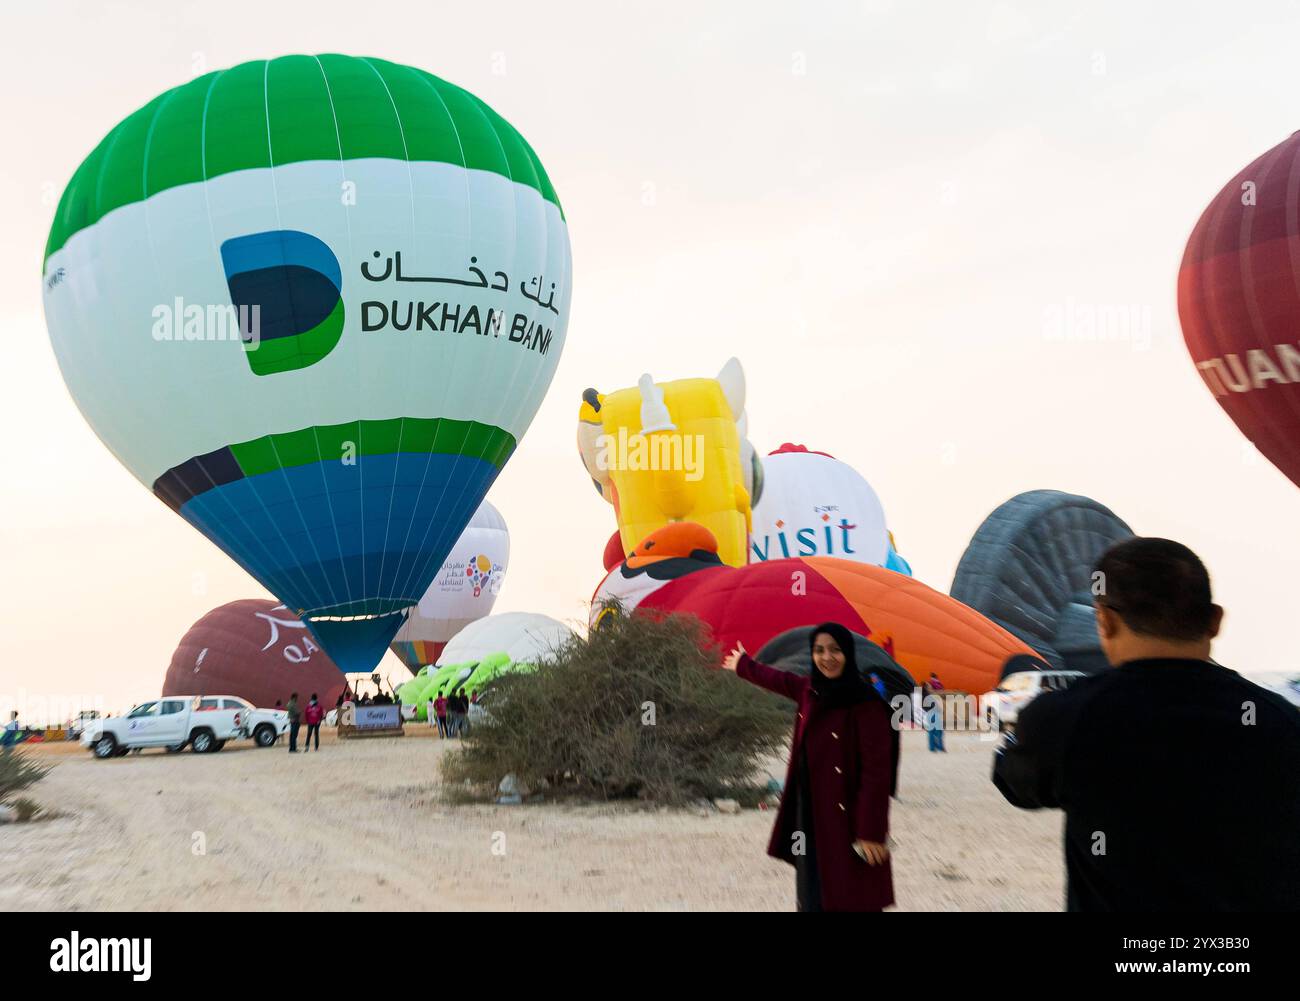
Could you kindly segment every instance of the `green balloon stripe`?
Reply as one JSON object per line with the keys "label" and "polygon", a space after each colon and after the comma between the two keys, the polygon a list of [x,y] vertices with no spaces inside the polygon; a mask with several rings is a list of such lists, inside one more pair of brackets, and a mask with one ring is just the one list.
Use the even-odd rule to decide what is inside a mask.
{"label": "green balloon stripe", "polygon": [[246,477],[293,466],[326,461],[345,461],[347,457],[389,454],[398,452],[460,454],[478,456],[501,469],[516,445],[512,435],[494,426],[444,418],[398,418],[387,420],[365,420],[271,435],[252,441],[233,445],[229,448]]}
{"label": "green balloon stripe", "polygon": [[58,206],[45,252],[46,260],[73,236],[116,208],[144,201],[158,192],[233,172],[308,161],[371,158],[440,162],[493,172],[534,189],[560,209],[558,198],[535,152],[512,126],[475,96],[424,71],[376,59],[334,55],[284,57],[248,63],[202,76],[159,96],[116,126],[77,169]]}
{"label": "green balloon stripe", "polygon": [[485,460],[501,470],[517,444],[511,433],[492,425],[446,418],[407,418],[364,420],[275,434],[227,446],[206,454],[193,457],[168,470],[154,481],[153,490],[164,502],[178,511],[191,499],[211,489],[244,478],[308,464],[330,462],[346,463],[351,458],[395,453],[460,455]]}

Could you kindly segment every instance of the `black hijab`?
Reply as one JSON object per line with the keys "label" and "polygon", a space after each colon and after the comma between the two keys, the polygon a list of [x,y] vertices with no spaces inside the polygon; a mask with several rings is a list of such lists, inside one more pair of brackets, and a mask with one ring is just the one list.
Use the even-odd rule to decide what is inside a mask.
{"label": "black hijab", "polygon": [[830,679],[818,669],[814,655],[812,661],[810,677],[813,691],[821,706],[838,708],[857,704],[879,696],[872,686],[863,679],[856,663],[854,638],[850,630],[837,622],[826,622],[815,627],[809,637],[809,649],[811,654],[816,644],[817,635],[829,634],[839,646],[845,656],[845,666],[838,678]]}

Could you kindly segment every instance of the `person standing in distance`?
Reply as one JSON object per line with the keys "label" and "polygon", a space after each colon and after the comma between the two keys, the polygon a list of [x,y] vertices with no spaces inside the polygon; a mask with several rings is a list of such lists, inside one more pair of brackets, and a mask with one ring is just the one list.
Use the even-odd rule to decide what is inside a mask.
{"label": "person standing in distance", "polygon": [[1286,700],[1211,660],[1211,643],[1220,630],[1224,610],[1212,601],[1209,576],[1200,559],[1186,546],[1161,538],[1133,538],[1113,546],[1099,559],[1094,576],[1096,622],[1102,648],[1112,667],[1060,691],[1043,693],[1021,711],[1015,732],[996,753],[992,779],[1005,798],[1017,808],[1063,808],[1069,911],[1295,911],[1300,905],[1300,716]]}
{"label": "person standing in distance", "polygon": [[289,753],[297,753],[297,740],[300,727],[301,713],[298,702],[298,692],[293,692],[288,703],[285,708],[288,715],[290,740],[289,747]]}
{"label": "person standing in distance", "polygon": [[314,734],[316,750],[319,751],[319,738],[320,728],[324,715],[324,710],[319,702],[317,693],[312,693],[310,700],[304,712],[304,719],[307,725],[307,730],[304,751],[309,752],[312,748],[312,740]]}

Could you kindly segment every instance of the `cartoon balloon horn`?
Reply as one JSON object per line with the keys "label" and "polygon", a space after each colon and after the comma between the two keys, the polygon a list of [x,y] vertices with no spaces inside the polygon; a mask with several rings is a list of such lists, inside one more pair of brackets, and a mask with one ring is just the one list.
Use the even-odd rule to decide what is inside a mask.
{"label": "cartoon balloon horn", "polygon": [[647,373],[641,376],[638,382],[641,398],[641,434],[648,434],[665,431],[675,431],[676,427],[664,402],[663,390],[655,385],[651,374]]}

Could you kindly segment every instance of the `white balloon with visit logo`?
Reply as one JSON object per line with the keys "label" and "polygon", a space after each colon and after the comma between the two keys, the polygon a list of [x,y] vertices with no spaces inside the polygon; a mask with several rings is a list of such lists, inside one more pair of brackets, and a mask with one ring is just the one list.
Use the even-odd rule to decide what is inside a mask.
{"label": "white balloon with visit logo", "polygon": [[890,555],[890,543],[883,507],[874,489],[852,466],[825,453],[807,450],[804,446],[787,444],[763,458],[763,493],[753,509],[750,543],[750,563],[794,557],[829,556],[881,566],[887,565]]}

